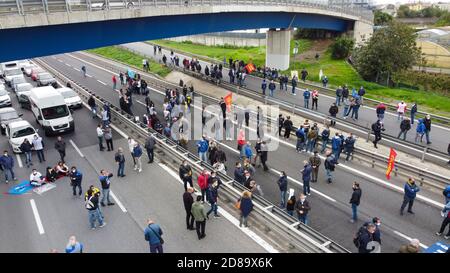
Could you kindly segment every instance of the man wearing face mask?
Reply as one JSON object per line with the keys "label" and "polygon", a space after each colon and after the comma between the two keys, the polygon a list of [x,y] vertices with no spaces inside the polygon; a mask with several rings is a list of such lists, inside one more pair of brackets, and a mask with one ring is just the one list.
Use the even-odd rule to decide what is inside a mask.
{"label": "man wearing face mask", "polygon": [[217,175],[216,171],[211,171],[211,174],[209,178],[208,179],[208,187],[209,187],[215,182],[213,181],[217,181],[218,185],[217,183],[217,189],[219,189],[221,184],[222,184],[222,181],[221,180]]}
{"label": "man wearing face mask", "polygon": [[7,184],[9,183],[9,179],[12,178],[13,180],[17,180],[14,173],[14,159],[7,153],[9,152],[5,150],[4,153],[4,155],[0,157],[0,165],[2,168],[4,172],[5,176],[5,183]]}
{"label": "man wearing face mask", "polygon": [[31,174],[30,175],[30,184],[35,187],[38,187],[44,184],[42,179],[43,177],[41,173],[37,172],[37,170],[35,169],[33,169]]}
{"label": "man wearing face mask", "polygon": [[251,189],[250,184],[250,183],[253,179],[251,177],[250,173],[248,171],[244,171],[244,185],[246,188],[250,190]]}
{"label": "man wearing face mask", "polygon": [[416,193],[420,191],[420,188],[416,185],[414,179],[410,177],[404,187],[404,200],[400,209],[400,215],[404,215],[403,214],[404,209],[408,203],[408,213],[415,214],[412,210],[413,204],[416,197]]}
{"label": "man wearing face mask", "polygon": [[242,167],[240,162],[236,162],[235,166],[234,175],[234,181],[235,179],[238,183],[243,184],[244,182],[244,169]]}
{"label": "man wearing face mask", "polygon": [[73,189],[73,196],[76,196],[76,189],[78,186],[78,193],[79,197],[81,197],[82,191],[81,183],[82,181],[82,173],[78,171],[76,167],[74,166],[73,165],[69,174],[70,182],[71,180],[71,185]]}

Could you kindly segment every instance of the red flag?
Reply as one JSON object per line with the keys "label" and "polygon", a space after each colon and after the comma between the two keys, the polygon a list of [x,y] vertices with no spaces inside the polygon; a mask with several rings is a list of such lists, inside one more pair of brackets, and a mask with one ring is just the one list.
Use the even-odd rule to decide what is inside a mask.
{"label": "red flag", "polygon": [[231,112],[232,97],[232,93],[231,92],[229,93],[224,97],[224,101],[227,107],[227,112]]}
{"label": "red flag", "polygon": [[245,68],[246,69],[248,74],[250,74],[257,69],[255,67],[252,63],[250,63],[246,65]]}
{"label": "red flag", "polygon": [[390,151],[389,159],[388,160],[388,164],[386,172],[386,176],[387,180],[390,180],[390,175],[393,169],[394,169],[395,163],[395,159],[397,155],[397,154],[393,148],[391,148]]}

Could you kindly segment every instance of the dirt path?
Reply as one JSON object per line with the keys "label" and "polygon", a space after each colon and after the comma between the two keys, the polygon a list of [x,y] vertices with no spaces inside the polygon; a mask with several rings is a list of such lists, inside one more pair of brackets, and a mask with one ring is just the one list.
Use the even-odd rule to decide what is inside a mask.
{"label": "dirt path", "polygon": [[323,54],[333,42],[333,40],[329,39],[323,39],[319,40],[313,40],[313,43],[311,49],[307,51],[297,55],[294,59],[295,61],[314,60],[315,58],[316,53],[319,53],[319,55],[323,55]]}

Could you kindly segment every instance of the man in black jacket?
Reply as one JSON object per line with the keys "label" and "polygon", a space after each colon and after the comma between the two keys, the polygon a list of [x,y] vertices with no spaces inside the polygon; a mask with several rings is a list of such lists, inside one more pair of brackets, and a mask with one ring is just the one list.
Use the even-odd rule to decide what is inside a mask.
{"label": "man in black jacket", "polygon": [[194,222],[194,218],[191,211],[194,200],[192,194],[194,191],[195,190],[191,187],[188,187],[186,192],[183,195],[183,201],[186,213],[186,221],[187,229],[190,230],[195,230],[195,228],[193,226]]}
{"label": "man in black jacket", "polygon": [[192,175],[192,170],[190,166],[185,159],[183,161],[179,168],[179,174],[180,178],[184,183],[184,188],[186,192],[187,190],[187,183],[189,183],[191,188],[192,186],[193,188]]}
{"label": "man in black jacket", "polygon": [[105,206],[104,200],[105,201],[106,199],[108,207],[109,206],[116,204],[112,202],[111,202],[109,198],[110,188],[110,182],[111,184],[110,178],[113,177],[113,174],[109,173],[105,170],[101,170],[100,174],[99,179],[101,183],[102,190],[102,194],[103,196],[101,202],[100,202],[103,207]]}
{"label": "man in black jacket", "polygon": [[372,124],[372,130],[375,136],[375,140],[373,142],[375,148],[379,148],[377,146],[377,144],[382,138],[381,135],[382,127],[381,123],[378,119],[376,122]]}
{"label": "man in black jacket", "polygon": [[406,136],[407,132],[411,129],[411,124],[409,118],[405,118],[400,124],[400,130],[401,130],[397,138],[400,139],[400,137],[403,133],[403,140],[406,140]]}
{"label": "man in black jacket", "polygon": [[238,183],[243,184],[244,182],[244,169],[242,167],[240,162],[239,161],[235,163],[234,177],[234,181],[235,179]]}
{"label": "man in black jacket", "polygon": [[283,116],[281,115],[283,114],[279,114],[278,121],[278,133],[280,138],[281,136],[281,131],[283,127],[284,123],[284,119],[285,120]]}
{"label": "man in black jacket", "polygon": [[357,209],[360,203],[360,199],[362,194],[359,183],[355,182],[353,184],[353,192],[349,203],[351,204],[352,210],[352,217],[350,221],[352,223],[356,222],[357,220]]}
{"label": "man in black jacket", "polygon": [[58,136],[57,141],[55,143],[55,148],[58,152],[60,155],[61,160],[64,164],[65,163],[64,159],[66,154],[66,144],[64,140],[63,141],[61,136]]}
{"label": "man in black jacket", "polygon": [[156,141],[153,135],[149,135],[145,143],[145,146],[149,159],[148,163],[152,163],[154,160],[154,147],[156,143]]}
{"label": "man in black jacket", "polygon": [[430,136],[431,126],[431,117],[430,115],[426,115],[426,118],[424,120],[425,129],[426,141],[427,139],[427,144],[431,144],[432,142],[431,143],[430,138],[429,134]]}
{"label": "man in black jacket", "polygon": [[85,206],[88,211],[89,215],[89,219],[90,225],[92,230],[95,230],[96,226],[95,225],[96,219],[99,223],[100,228],[105,226],[106,224],[107,223],[103,221],[103,218],[98,205],[100,192],[95,192],[92,190],[93,186],[91,186],[91,188],[87,191],[85,199]]}
{"label": "man in black jacket", "polygon": [[329,113],[331,117],[331,121],[330,124],[331,126],[336,125],[336,117],[339,110],[337,105],[336,107],[336,103],[334,103],[330,106],[329,111]]}
{"label": "man in black jacket", "polygon": [[374,238],[374,233],[376,229],[375,225],[373,223],[369,223],[365,228],[363,227],[360,235],[358,239],[359,246],[358,247],[358,252],[361,253],[375,253],[376,249],[374,245],[370,246],[369,243],[375,241]]}
{"label": "man in black jacket", "polygon": [[290,116],[287,116],[286,120],[284,122],[283,127],[285,128],[284,137],[285,138],[289,139],[290,133],[292,129],[293,125],[292,121],[290,120]]}
{"label": "man in black jacket", "polygon": [[350,133],[348,137],[345,139],[344,143],[344,147],[346,154],[346,161],[348,161],[350,157],[354,150],[354,146],[356,141],[356,139],[354,138],[352,133]]}

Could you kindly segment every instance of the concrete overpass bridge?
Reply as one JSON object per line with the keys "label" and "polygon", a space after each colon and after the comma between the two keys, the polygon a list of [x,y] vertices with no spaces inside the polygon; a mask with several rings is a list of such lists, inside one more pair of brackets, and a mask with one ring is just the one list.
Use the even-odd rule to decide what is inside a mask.
{"label": "concrete overpass bridge", "polygon": [[289,46],[290,30],[295,27],[324,29],[347,33],[356,39],[357,43],[370,36],[373,30],[373,16],[371,11],[357,6],[330,4],[325,0],[191,0],[0,0],[0,60],[3,61],[42,56],[138,41],[234,30],[265,28],[271,28],[267,35],[267,66],[283,69],[289,64]]}

